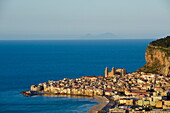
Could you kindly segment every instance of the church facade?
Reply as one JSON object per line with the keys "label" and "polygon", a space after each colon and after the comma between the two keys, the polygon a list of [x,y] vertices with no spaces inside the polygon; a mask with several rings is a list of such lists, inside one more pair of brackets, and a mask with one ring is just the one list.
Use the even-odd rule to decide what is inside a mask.
{"label": "church facade", "polygon": [[125,76],[126,74],[126,70],[123,68],[117,69],[116,70],[113,66],[112,69],[109,73],[109,70],[107,66],[105,69],[104,75],[105,73],[105,77],[115,77],[113,76],[118,75]]}

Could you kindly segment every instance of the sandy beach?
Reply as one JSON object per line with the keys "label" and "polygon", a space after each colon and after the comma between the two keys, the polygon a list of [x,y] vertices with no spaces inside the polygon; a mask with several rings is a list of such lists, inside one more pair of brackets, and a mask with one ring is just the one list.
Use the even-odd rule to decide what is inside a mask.
{"label": "sandy beach", "polygon": [[98,104],[92,107],[87,113],[96,113],[104,108],[109,102],[109,100],[104,96],[95,96],[94,99],[98,101],[100,104]]}

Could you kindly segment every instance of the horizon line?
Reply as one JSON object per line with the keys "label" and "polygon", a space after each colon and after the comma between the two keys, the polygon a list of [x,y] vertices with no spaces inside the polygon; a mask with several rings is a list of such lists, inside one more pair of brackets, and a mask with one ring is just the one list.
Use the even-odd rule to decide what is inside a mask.
{"label": "horizon line", "polygon": [[148,40],[157,39],[155,38],[117,38],[113,39],[0,39],[0,41],[56,41],[54,40],[58,41],[56,40],[66,41],[68,41],[71,40],[69,41],[74,40],[96,40],[94,41],[101,40]]}

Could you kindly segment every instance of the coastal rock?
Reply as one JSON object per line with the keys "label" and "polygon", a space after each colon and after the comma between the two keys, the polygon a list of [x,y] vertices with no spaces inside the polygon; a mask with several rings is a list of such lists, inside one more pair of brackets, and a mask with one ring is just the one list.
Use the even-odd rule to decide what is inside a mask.
{"label": "coastal rock", "polygon": [[170,75],[170,36],[168,36],[165,38],[159,39],[150,43],[147,48],[146,51],[145,55],[146,63],[143,67],[137,70],[139,72],[145,72],[149,73],[162,74],[167,76]]}

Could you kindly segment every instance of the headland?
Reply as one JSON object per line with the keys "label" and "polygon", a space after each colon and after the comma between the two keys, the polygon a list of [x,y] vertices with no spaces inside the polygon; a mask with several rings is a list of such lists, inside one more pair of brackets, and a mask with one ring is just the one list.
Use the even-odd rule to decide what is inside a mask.
{"label": "headland", "polygon": [[63,80],[55,81],[49,81],[44,83],[40,83],[37,85],[31,85],[30,90],[21,92],[24,96],[45,95],[53,95],[82,96],[86,96],[95,98],[100,104],[93,106],[91,110],[88,111],[88,113],[170,113],[170,80],[169,76],[170,70],[170,56],[169,58],[170,37],[165,38],[151,42],[148,46],[146,52],[146,56],[145,56],[147,63],[145,66],[132,73],[127,73],[126,69],[121,68],[116,70],[113,66],[110,72],[107,66],[104,71],[104,76],[84,76],[80,78],[71,79],[65,78]]}
{"label": "headland", "polygon": [[151,73],[163,74],[162,75],[170,76],[170,36],[167,36],[167,37],[159,39],[155,41],[150,42],[150,43],[147,47],[145,54],[146,64],[141,68],[136,71],[142,72]]}

